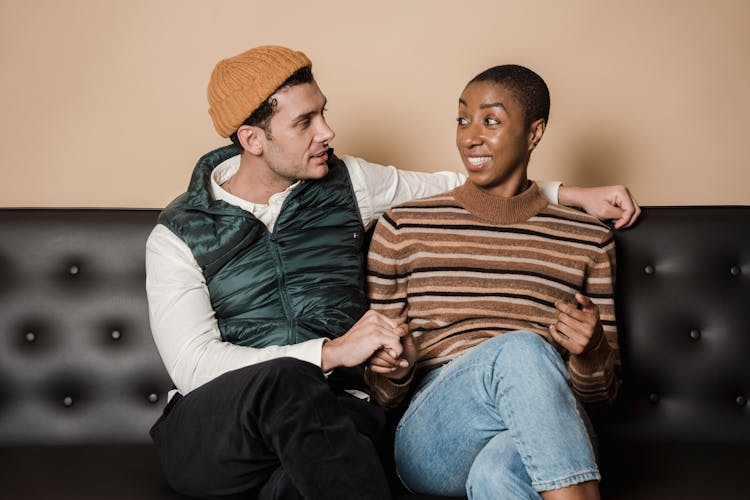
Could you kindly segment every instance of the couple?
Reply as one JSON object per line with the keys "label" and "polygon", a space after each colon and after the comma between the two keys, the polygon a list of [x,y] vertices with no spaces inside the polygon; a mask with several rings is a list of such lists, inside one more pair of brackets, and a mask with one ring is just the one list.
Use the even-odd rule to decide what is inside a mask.
{"label": "couple", "polygon": [[[234,144],[206,154],[195,167],[188,189],[164,210],[146,245],[147,287],[151,325],[156,344],[176,388],[152,432],[168,482],[178,492],[205,498],[390,498],[375,444],[382,441],[383,412],[361,397],[370,391],[385,406],[399,403],[413,385],[417,391],[400,424],[396,444],[397,467],[404,484],[417,491],[484,498],[596,498],[598,474],[580,403],[603,403],[614,397],[617,387],[617,352],[612,299],[613,245],[610,232],[590,216],[554,204],[559,201],[617,221],[615,227],[626,227],[637,218],[638,208],[623,187],[585,189],[528,181],[527,163],[546,126],[549,100],[545,83],[531,71],[517,66],[494,67],[471,81],[460,97],[456,140],[468,174],[407,172],[349,156],[337,157],[330,146],[335,134],[324,118],[326,99],[313,78],[310,61],[302,52],[266,45],[218,62],[207,89],[214,128]],[[368,310],[363,259],[365,229],[387,211],[372,238],[367,284],[374,309]]]}

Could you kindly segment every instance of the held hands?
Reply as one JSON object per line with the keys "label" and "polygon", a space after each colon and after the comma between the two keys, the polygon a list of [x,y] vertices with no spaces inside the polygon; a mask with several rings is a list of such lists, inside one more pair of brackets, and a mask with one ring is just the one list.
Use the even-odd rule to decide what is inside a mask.
{"label": "held hands", "polygon": [[339,366],[352,367],[364,363],[377,351],[382,350],[394,359],[398,359],[403,351],[401,337],[407,331],[405,327],[399,326],[391,319],[373,310],[369,310],[362,317],[347,333],[340,337],[326,342],[323,345],[321,356],[321,368],[325,373]]}
{"label": "held hands", "polygon": [[637,203],[625,186],[617,185],[587,188],[561,186],[558,193],[558,200],[560,204],[581,208],[589,214],[603,220],[615,220],[614,229],[621,229],[629,227],[636,221],[642,211]]}
{"label": "held hands", "polygon": [[372,372],[380,374],[390,379],[395,380],[403,379],[409,374],[417,360],[418,352],[411,332],[407,330],[406,325],[403,325],[403,333],[401,340],[402,352],[400,356],[394,356],[388,350],[384,349],[378,350],[370,359],[368,367]]}
{"label": "held hands", "polygon": [[587,297],[576,292],[575,299],[581,305],[581,309],[577,308],[575,304],[559,301],[554,304],[558,310],[557,322],[549,326],[550,333],[555,341],[574,355],[583,355],[598,344],[603,334],[603,330],[600,320],[598,307]]}

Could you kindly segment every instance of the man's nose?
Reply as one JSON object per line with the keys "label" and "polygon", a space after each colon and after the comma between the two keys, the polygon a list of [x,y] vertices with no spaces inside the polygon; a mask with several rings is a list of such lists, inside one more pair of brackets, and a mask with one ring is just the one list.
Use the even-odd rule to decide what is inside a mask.
{"label": "man's nose", "polygon": [[319,142],[327,144],[331,142],[335,136],[335,133],[325,120],[322,120],[316,138],[317,142]]}

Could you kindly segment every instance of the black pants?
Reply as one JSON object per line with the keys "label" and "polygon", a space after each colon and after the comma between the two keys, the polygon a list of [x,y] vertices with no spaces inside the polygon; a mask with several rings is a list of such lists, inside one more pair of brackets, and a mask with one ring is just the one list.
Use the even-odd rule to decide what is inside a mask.
{"label": "black pants", "polygon": [[390,498],[387,482],[373,442],[383,427],[383,414],[377,407],[343,394],[335,395],[317,366],[291,358],[280,358],[227,373],[182,397],[176,394],[151,430],[151,436],[157,447],[167,481],[174,490],[187,495],[209,499],[243,498],[250,499],[365,499],[382,500]]}

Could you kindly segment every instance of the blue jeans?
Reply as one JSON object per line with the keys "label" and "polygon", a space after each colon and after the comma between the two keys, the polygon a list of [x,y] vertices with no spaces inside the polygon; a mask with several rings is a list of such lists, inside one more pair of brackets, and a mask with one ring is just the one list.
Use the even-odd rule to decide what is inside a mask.
{"label": "blue jeans", "polygon": [[580,410],[569,386],[569,376],[560,356],[550,344],[536,333],[516,331],[487,340],[446,365],[429,373],[415,394],[396,431],[395,458],[399,476],[407,488],[416,492],[452,496],[468,495],[469,499],[492,499],[541,498],[538,493],[600,478],[593,447],[587,431],[585,414]]}

